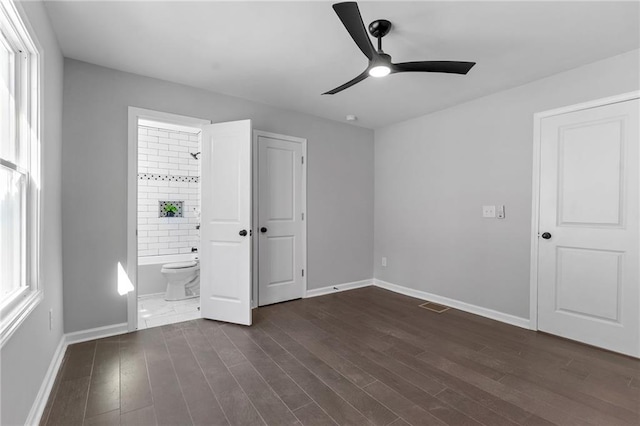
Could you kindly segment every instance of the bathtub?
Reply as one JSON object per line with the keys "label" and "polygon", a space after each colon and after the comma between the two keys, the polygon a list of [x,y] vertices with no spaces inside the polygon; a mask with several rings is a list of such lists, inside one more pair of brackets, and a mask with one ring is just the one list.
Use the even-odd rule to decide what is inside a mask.
{"label": "bathtub", "polygon": [[146,256],[138,257],[138,266],[147,265],[162,264],[187,261],[193,260],[197,258],[197,253],[186,253],[182,254],[161,255],[157,256]]}
{"label": "bathtub", "polygon": [[169,263],[189,261],[197,259],[197,253],[189,253],[187,254],[180,254],[138,257],[138,296],[143,296],[147,295],[165,293],[167,284],[161,272],[162,265]]}

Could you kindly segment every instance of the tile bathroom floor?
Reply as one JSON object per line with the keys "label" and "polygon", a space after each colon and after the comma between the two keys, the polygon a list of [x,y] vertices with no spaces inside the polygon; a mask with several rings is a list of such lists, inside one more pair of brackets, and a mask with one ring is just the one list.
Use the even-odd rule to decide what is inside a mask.
{"label": "tile bathroom floor", "polygon": [[199,297],[177,301],[168,301],[164,300],[164,293],[159,294],[140,296],[138,299],[138,330],[180,322],[193,320],[201,317],[200,310],[200,301]]}

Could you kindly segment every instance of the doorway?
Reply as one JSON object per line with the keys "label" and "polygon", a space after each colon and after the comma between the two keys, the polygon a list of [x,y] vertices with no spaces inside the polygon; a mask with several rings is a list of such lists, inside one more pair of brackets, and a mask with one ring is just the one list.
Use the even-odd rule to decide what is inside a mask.
{"label": "doorway", "polygon": [[[272,163],[266,162],[267,180],[271,183],[263,191],[262,205],[270,205],[277,210],[275,216],[269,216],[269,224],[276,239],[292,240],[288,247],[279,246],[267,252],[269,263],[276,266],[280,279],[276,286],[287,287],[287,292],[278,292],[279,301],[303,297],[306,287],[306,140],[252,130],[251,120],[211,124],[210,121],[130,107],[129,118],[128,241],[127,274],[133,288],[128,294],[128,330],[133,331],[140,328],[138,313],[138,300],[142,275],[137,261],[139,237],[138,208],[138,191],[139,121],[145,120],[192,128],[200,131],[198,152],[179,150],[184,156],[193,154],[200,167],[200,204],[198,258],[200,279],[199,291],[200,317],[221,321],[250,325],[252,321],[251,308],[257,306],[260,257],[259,244],[252,244],[258,237],[260,189],[258,139],[264,139],[272,150],[279,150]],[[288,204],[291,210],[288,219],[278,213]],[[162,213],[163,206],[158,205],[158,210],[147,211],[146,217]],[[281,225],[288,220],[295,229],[282,229]],[[289,268],[290,276],[283,279],[285,267]],[[283,252],[288,263],[278,260]],[[167,199],[154,201],[176,202],[181,200]],[[161,247],[147,245],[144,250]],[[188,221],[185,226],[199,225]],[[193,252],[179,254],[195,256]],[[282,188],[289,184],[288,192]],[[266,228],[261,234],[269,234]],[[289,174],[283,172],[288,166]],[[175,206],[179,212],[181,206]]]}
{"label": "doorway", "polygon": [[201,127],[211,121],[131,107],[129,113],[128,243],[127,273],[135,289],[128,293],[128,329],[131,331],[194,319],[200,317],[199,280],[200,170]]}
{"label": "doorway", "polygon": [[254,306],[262,306],[305,297],[306,291],[306,232],[306,174],[307,164],[306,139],[259,131],[255,131],[253,148],[254,156],[254,228],[257,234],[255,241],[254,261]]}
{"label": "doorway", "polygon": [[640,357],[639,260],[640,231],[639,200],[640,187],[639,166],[640,160],[639,137],[639,96],[638,92],[542,113],[536,115],[534,196],[531,293],[531,320],[533,328],[631,356]]}

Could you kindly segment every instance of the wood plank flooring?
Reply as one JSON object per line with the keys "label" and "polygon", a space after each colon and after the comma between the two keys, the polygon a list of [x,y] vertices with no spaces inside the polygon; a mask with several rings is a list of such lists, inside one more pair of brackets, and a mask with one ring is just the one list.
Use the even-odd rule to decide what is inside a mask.
{"label": "wood plank flooring", "polygon": [[361,289],[254,309],[254,326],[244,327],[204,320],[195,320],[69,346],[42,419],[42,425],[380,425],[606,425],[640,425],[640,361],[545,334],[532,332],[452,309],[440,314],[417,307],[421,301],[369,286]]}

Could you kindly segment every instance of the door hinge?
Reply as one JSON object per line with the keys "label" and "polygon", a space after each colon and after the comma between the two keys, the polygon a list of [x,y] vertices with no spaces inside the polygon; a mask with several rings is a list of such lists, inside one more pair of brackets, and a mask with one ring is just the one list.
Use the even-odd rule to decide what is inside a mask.
{"label": "door hinge", "polygon": [[304,156],[302,156],[301,159],[301,163],[304,164]]}
{"label": "door hinge", "polygon": [[301,219],[304,220],[305,214],[303,213],[301,213]]}
{"label": "door hinge", "polygon": [[304,277],[304,269],[302,269],[302,277]]}

